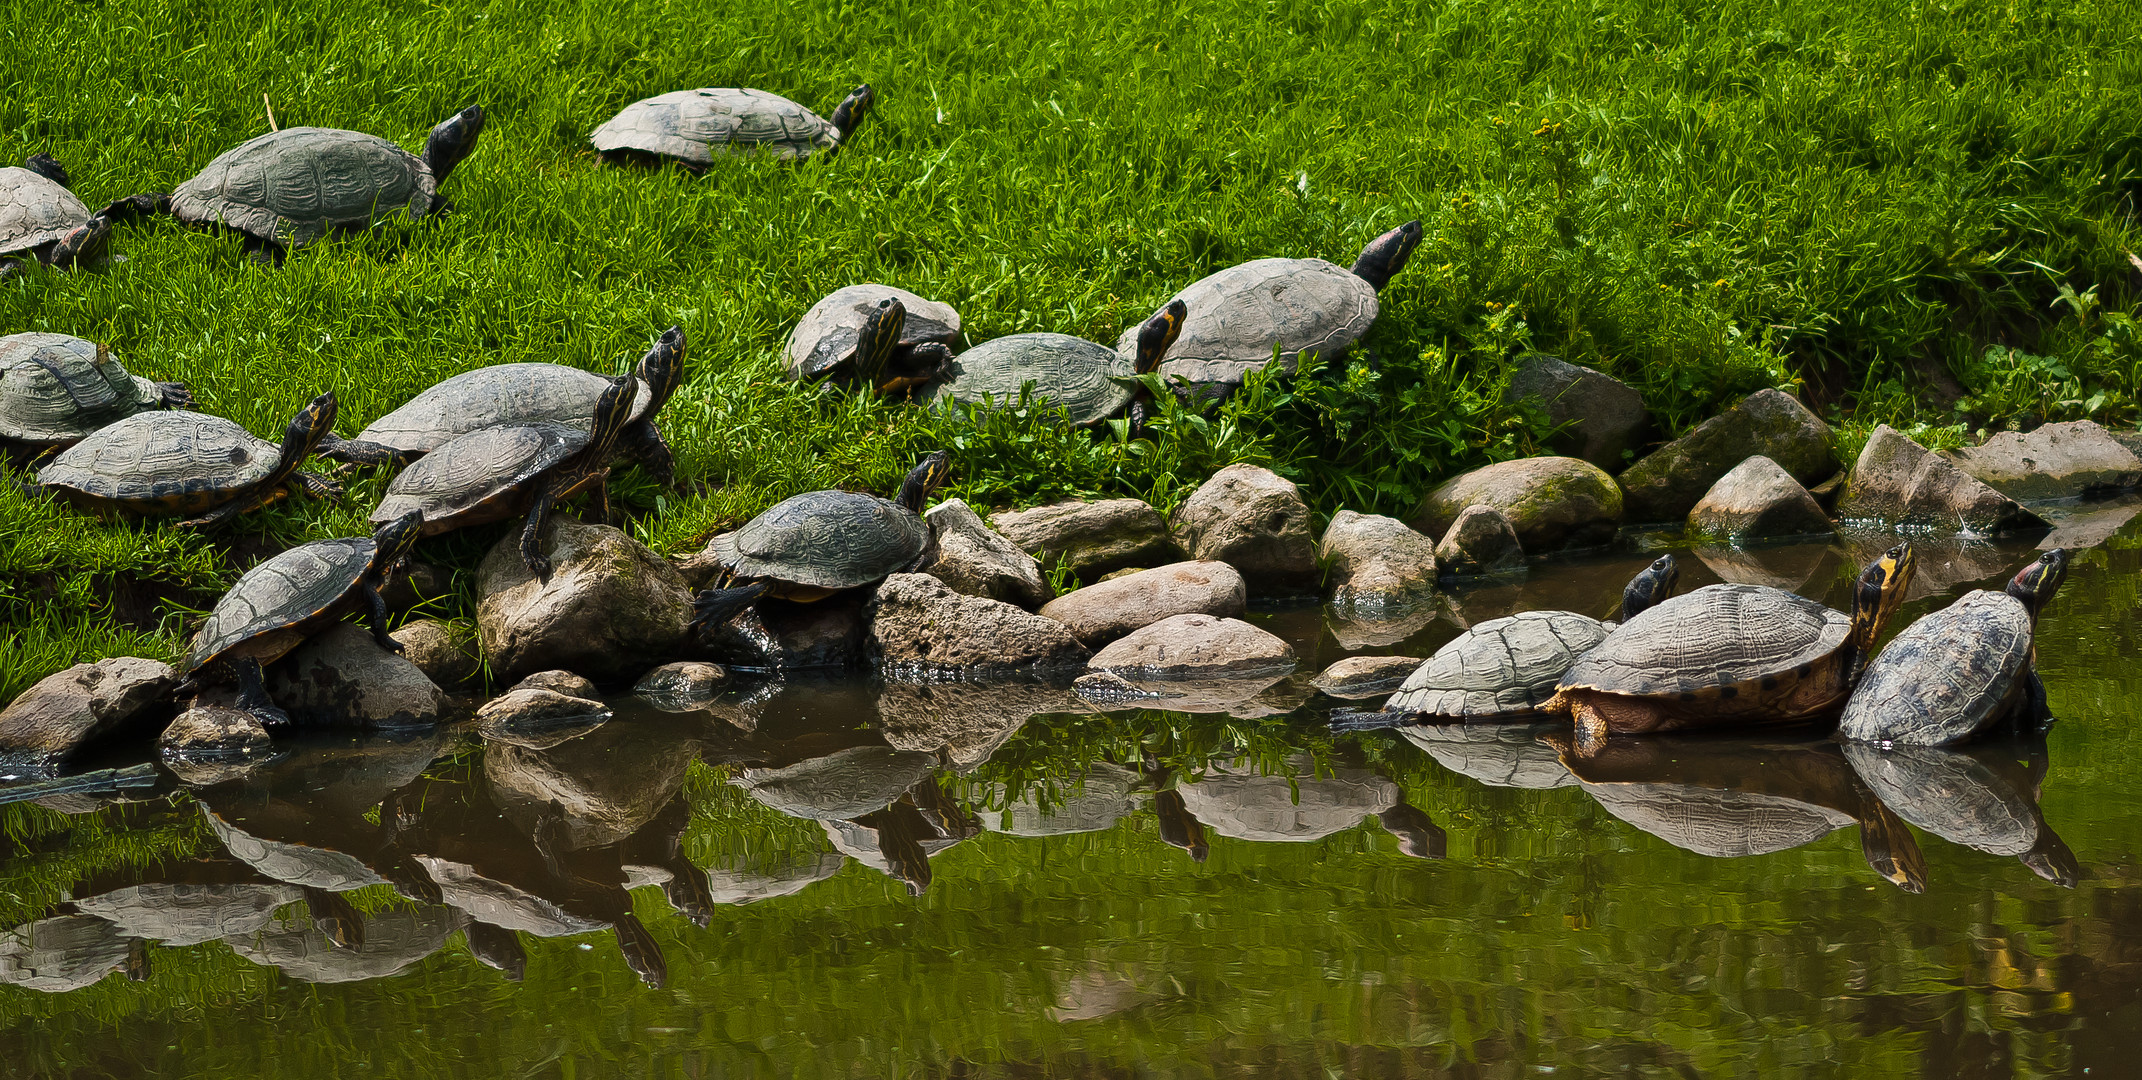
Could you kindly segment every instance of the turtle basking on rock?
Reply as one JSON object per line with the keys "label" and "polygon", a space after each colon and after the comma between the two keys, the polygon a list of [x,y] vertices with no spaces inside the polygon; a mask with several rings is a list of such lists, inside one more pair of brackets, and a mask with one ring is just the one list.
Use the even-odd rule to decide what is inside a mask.
{"label": "turtle basking on rock", "polygon": [[32,264],[65,269],[105,258],[112,221],[108,212],[92,212],[70,189],[70,176],[54,158],[42,153],[28,157],[23,167],[0,168],[0,280]]}
{"label": "turtle basking on rock", "polygon": [[1149,319],[1139,330],[1135,356],[1128,358],[1103,345],[1068,335],[1053,333],[1016,334],[987,341],[953,359],[930,391],[931,400],[976,404],[1017,402],[1029,386],[1037,400],[1063,408],[1075,426],[1098,427],[1119,416],[1128,416],[1132,438],[1142,431],[1151,401],[1136,378],[1158,370],[1163,356],[1179,335],[1187,314],[1183,301],[1175,299]]}
{"label": "turtle basking on rock", "polygon": [[942,376],[961,334],[961,318],[952,307],[891,286],[868,283],[844,287],[818,301],[801,319],[784,346],[784,374],[792,381],[832,380],[839,383],[869,387],[885,397],[906,393]]}
{"label": "turtle basking on rock", "polygon": [[331,428],[337,407],[333,392],[320,395],[292,418],[280,446],[262,441],[231,420],[189,411],[142,411],[91,432],[39,469],[30,491],[56,494],[79,509],[102,514],[195,515],[179,524],[192,527],[216,525],[280,499],[292,488],[323,499],[341,495],[340,485],[298,469]]}
{"label": "turtle basking on rock", "polygon": [[0,337],[0,439],[41,448],[63,448],[77,442],[102,427],[146,410],[189,408],[195,404],[184,384],[156,382],[129,374],[104,345],[63,334],[31,332]]}
{"label": "turtle basking on rock", "polygon": [[866,84],[855,87],[827,120],[785,97],[750,88],[704,88],[678,91],[636,101],[597,128],[589,138],[595,149],[611,159],[673,160],[695,173],[703,173],[719,154],[768,153],[783,159],[803,159],[818,154],[830,155],[842,148],[875,102],[875,92]]}

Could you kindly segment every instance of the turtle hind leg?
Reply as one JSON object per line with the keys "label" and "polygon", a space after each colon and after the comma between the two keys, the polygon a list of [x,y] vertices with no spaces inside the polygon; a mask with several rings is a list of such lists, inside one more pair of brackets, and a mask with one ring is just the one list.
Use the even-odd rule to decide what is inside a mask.
{"label": "turtle hind leg", "polygon": [[263,666],[257,657],[248,656],[231,662],[229,666],[235,675],[238,687],[235,708],[252,716],[268,729],[288,728],[292,723],[291,718],[271,700],[265,689]]}
{"label": "turtle hind leg", "polygon": [[251,262],[279,268],[284,264],[287,256],[287,250],[284,245],[245,233],[243,244],[243,252],[246,259]]}

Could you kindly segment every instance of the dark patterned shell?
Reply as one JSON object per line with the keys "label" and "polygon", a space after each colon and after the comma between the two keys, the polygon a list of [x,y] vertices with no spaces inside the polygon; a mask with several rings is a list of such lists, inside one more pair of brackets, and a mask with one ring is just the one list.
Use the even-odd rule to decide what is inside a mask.
{"label": "dark patterned shell", "polygon": [[136,412],[162,407],[162,393],[152,381],[133,376],[94,343],[63,334],[23,333],[0,338],[0,438],[46,443],[69,442]]}
{"label": "dark patterned shell", "polygon": [[978,404],[986,398],[1000,402],[1016,402],[1025,384],[1033,384],[1035,398],[1064,407],[1075,425],[1094,425],[1119,414],[1133,401],[1134,391],[1114,380],[1135,376],[1134,364],[1116,352],[1092,341],[1056,333],[1027,333],[993,339],[963,353],[952,362],[947,377],[933,388],[932,399]]}
{"label": "dark patterned shell", "polygon": [[55,242],[90,219],[90,211],[68,188],[27,168],[0,167],[0,255],[20,253]]}
{"label": "dark patterned shell", "polygon": [[817,377],[839,367],[852,357],[864,322],[883,300],[897,297],[908,312],[900,340],[902,347],[932,342],[954,347],[961,332],[961,318],[952,307],[891,286],[866,283],[844,287],[819,300],[800,320],[784,348],[784,374],[791,380]]}
{"label": "dark patterned shell", "polygon": [[826,589],[852,588],[877,581],[914,561],[925,549],[929,532],[919,516],[892,502],[867,494],[826,490],[797,495],[762,513],[737,530],[714,538],[709,548],[722,563],[743,578],[761,578]]}
{"label": "dark patterned shell", "polygon": [[[581,369],[549,363],[517,363],[478,368],[439,382],[365,428],[356,438],[404,451],[428,453],[459,436],[490,426],[548,421],[590,431],[597,401],[611,383],[607,378]],[[636,382],[633,421],[641,418],[653,396],[643,382]]]}
{"label": "dark patterned shell", "polygon": [[537,477],[586,446],[589,433],[557,422],[497,425],[455,438],[415,462],[395,477],[370,519],[377,525],[392,521],[419,509],[425,513],[422,535],[430,536],[466,526],[503,519],[514,514],[513,500]]}
{"label": "dark patterned shell", "polygon": [[1851,741],[1937,746],[1966,740],[1999,718],[2003,708],[2016,702],[2031,656],[2032,626],[2024,604],[2003,592],[1978,590],[1945,609],[1926,616],[1894,638],[1870,664],[1840,718],[1839,735]]}
{"label": "dark patterned shell", "polygon": [[36,474],[40,485],[67,487],[99,499],[136,506],[177,505],[189,496],[231,492],[267,479],[280,463],[280,447],[256,438],[239,425],[224,418],[186,411],[139,412],[95,431],[59,455]]}
{"label": "dark patterned shell", "polygon": [[837,134],[831,123],[793,101],[772,93],[746,88],[703,88],[663,94],[632,103],[592,132],[590,142],[599,152],[633,151],[671,157],[699,165],[711,164],[716,153],[766,152],[785,159],[800,159],[838,144]]}
{"label": "dark patterned shell", "polygon": [[1572,665],[1561,685],[1642,697],[1716,692],[1729,687],[1737,691],[1768,676],[1795,675],[1799,668],[1836,655],[1852,625],[1849,617],[1801,596],[1762,586],[1720,583],[1669,599],[1639,614]]}
{"label": "dark patterned shell", "polygon": [[1728,858],[1772,853],[1808,844],[1857,821],[1849,813],[1776,794],[1665,783],[1584,783],[1584,787],[1610,814],[1675,846],[1706,856]]}
{"label": "dark patterned shell", "polygon": [[[1232,386],[1273,359],[1275,345],[1284,370],[1292,371],[1301,351],[1335,360],[1366,333],[1380,311],[1375,289],[1349,270],[1320,259],[1265,258],[1233,266],[1195,282],[1176,295],[1187,305],[1188,316],[1175,343],[1168,349],[1161,373],[1199,385]],[[1134,360],[1139,326],[1126,329],[1116,346],[1119,353]]]}
{"label": "dark patterned shell", "polygon": [[1980,760],[1966,754],[1929,747],[1899,746],[1884,748],[1847,741],[1842,750],[1867,786],[1904,821],[1952,842],[1998,855],[2013,856],[2030,852],[2037,844],[2042,817],[2033,801]]}
{"label": "dark patterned shell", "polygon": [[[322,613],[350,595],[372,559],[377,545],[369,537],[315,541],[283,552],[253,567],[223,596],[195,636],[180,670],[191,671],[261,635],[294,627]],[[261,656],[262,663],[271,662],[275,656]]]}
{"label": "dark patterned shell", "polygon": [[1444,645],[1403,682],[1386,704],[1383,711],[1420,713],[1455,720],[1501,719],[1531,713],[1551,697],[1575,660],[1607,638],[1609,629],[1597,619],[1566,611],[1533,611],[1481,623]]}
{"label": "dark patterned shell", "polygon": [[405,212],[410,219],[422,218],[432,207],[436,179],[422,160],[389,141],[360,132],[296,126],[260,136],[221,154],[170,194],[172,214],[195,224],[223,224],[250,235],[296,247],[315,241],[332,228],[360,226]]}

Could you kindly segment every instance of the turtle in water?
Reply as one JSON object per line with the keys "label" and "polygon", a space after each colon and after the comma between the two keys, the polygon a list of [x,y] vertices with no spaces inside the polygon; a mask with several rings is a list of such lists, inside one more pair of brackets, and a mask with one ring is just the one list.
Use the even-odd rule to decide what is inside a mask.
{"label": "turtle in water", "polygon": [[1894,638],[1872,662],[1841,715],[1838,735],[1846,740],[1878,744],[1940,746],[1964,741],[2018,715],[2033,724],[2044,715],[2045,691],[2035,669],[2034,631],[2040,612],[2065,579],[2070,553],[2055,547],[2017,573],[2002,592],[1975,590],[1944,610],[1926,616]]}
{"label": "turtle in water", "polygon": [[0,440],[24,443],[40,449],[67,447],[106,425],[147,410],[191,408],[195,403],[184,384],[160,383],[129,374],[104,345],[62,334],[31,332],[0,337]]}
{"label": "turtle in water", "polygon": [[[1378,237],[1363,249],[1350,271],[1321,259],[1263,258],[1229,267],[1191,284],[1175,297],[1186,304],[1190,315],[1165,356],[1162,374],[1184,382],[1202,397],[1224,397],[1239,386],[1247,374],[1277,359],[1283,370],[1292,371],[1301,353],[1335,361],[1364,336],[1379,312],[1377,293],[1402,269],[1423,235],[1419,221],[1411,221]],[[1116,350],[1127,359],[1135,358],[1138,329],[1133,327],[1120,338]]]}
{"label": "turtle in water", "polygon": [[294,488],[319,499],[340,497],[340,485],[298,469],[333,425],[336,397],[329,391],[310,402],[291,421],[279,447],[256,438],[239,425],[224,418],[187,411],[140,412],[94,431],[41,467],[28,491],[55,493],[76,507],[95,513],[127,513],[147,516],[185,514],[196,515],[179,523],[190,528],[217,525],[278,500]]}
{"label": "turtle in water", "polygon": [[1894,546],[1867,566],[1855,583],[1850,617],[1801,596],[1764,586],[1719,583],[1667,600],[1635,617],[1575,661],[1542,711],[1570,714],[1575,719],[1579,753],[1603,747],[1608,733],[1642,733],[1796,722],[1820,716],[1842,705],[1866,667],[1884,625],[1904,598],[1917,564],[1909,543]]}
{"label": "turtle in water", "polygon": [[280,265],[289,250],[315,242],[334,229],[358,229],[401,213],[416,221],[447,207],[436,188],[473,149],[486,120],[481,107],[472,105],[432,128],[422,158],[383,138],[355,131],[314,127],[293,127],[270,132],[224,152],[166,196],[137,195],[132,202],[197,226],[224,226],[243,234],[249,256]]}
{"label": "turtle in water", "polygon": [[[330,437],[321,445],[321,457],[363,465],[402,466],[458,437],[494,425],[549,421],[587,429],[596,404],[613,380],[583,369],[550,363],[517,363],[483,367],[445,379],[363,429],[353,440]],[[679,325],[664,331],[632,372],[635,389],[628,421],[617,442],[623,452],[643,463],[664,486],[675,487],[674,455],[655,423],[655,416],[686,379],[687,338]]]}
{"label": "turtle in water", "polygon": [[0,168],[0,280],[33,265],[62,268],[100,261],[105,255],[112,225],[108,212],[92,212],[70,189],[70,176],[54,158],[42,153],[28,157],[23,167]]}
{"label": "turtle in water", "polygon": [[867,283],[840,288],[814,304],[798,323],[784,347],[784,375],[793,382],[829,379],[845,384],[867,386],[886,396],[900,395],[942,376],[961,334],[961,318],[952,307],[891,286]]}
{"label": "turtle in water", "polygon": [[553,567],[540,550],[539,537],[555,505],[584,491],[591,494],[597,520],[609,520],[608,471],[618,438],[630,419],[637,381],[627,375],[613,380],[594,405],[589,431],[550,420],[495,425],[455,438],[425,456],[394,479],[370,519],[380,524],[422,510],[424,536],[525,515],[520,549],[526,567],[539,579],[547,582]]}
{"label": "turtle in water", "polygon": [[2045,820],[2037,792],[2047,762],[2045,738],[2041,735],[2014,743],[1983,744],[1964,750],[1905,745],[1882,747],[1853,742],[1843,743],[1843,753],[1866,785],[1908,823],[1955,843],[1992,854],[2016,857],[2035,874],[2062,887],[2073,888],[2081,873],[2077,857]]}
{"label": "turtle in water", "polygon": [[[1329,724],[1334,731],[1362,731],[1405,725],[1519,720],[1534,716],[1551,696],[1575,659],[1605,640],[1617,625],[1568,611],[1529,611],[1480,623],[1447,643],[1412,673],[1380,710],[1341,710],[1333,712]],[[1657,559],[1630,581],[1625,590],[1620,615],[1626,621],[1670,597],[1678,579],[1677,560],[1670,553]]]}
{"label": "turtle in water", "polygon": [[599,126],[590,136],[592,146],[608,159],[673,160],[695,173],[704,173],[718,154],[765,152],[784,159],[804,159],[816,154],[834,155],[845,144],[875,102],[875,93],[868,84],[858,86],[836,107],[829,121],[785,97],[750,88],[705,88],[677,91],[636,101]]}
{"label": "turtle in water", "polygon": [[1150,405],[1149,396],[1135,378],[1158,370],[1162,357],[1181,331],[1187,312],[1182,300],[1173,300],[1139,328],[1135,358],[1127,359],[1104,345],[1058,333],[1027,333],[992,339],[954,358],[931,390],[931,400],[977,404],[1017,402],[1029,385],[1035,398],[1062,407],[1076,426],[1098,427],[1119,416],[1128,416],[1131,438],[1141,433]]}

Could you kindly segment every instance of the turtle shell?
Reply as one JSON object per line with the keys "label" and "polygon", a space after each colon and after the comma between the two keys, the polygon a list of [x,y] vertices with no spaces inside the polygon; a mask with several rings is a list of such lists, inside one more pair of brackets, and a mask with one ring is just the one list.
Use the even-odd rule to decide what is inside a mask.
{"label": "turtle shell", "polygon": [[596,129],[589,140],[602,153],[628,151],[672,157],[696,165],[710,165],[716,153],[767,152],[784,159],[801,159],[839,144],[834,125],[798,103],[772,93],[748,88],[702,88],[673,92],[635,101]]}
{"label": "turtle shell", "polygon": [[497,425],[457,437],[429,453],[396,476],[369,519],[376,524],[391,522],[417,509],[424,512],[422,535],[427,536],[514,516],[517,498],[528,490],[529,483],[586,446],[590,433],[561,423],[543,422]]}
{"label": "turtle shell", "polygon": [[[1380,311],[1376,290],[1350,270],[1320,259],[1265,258],[1233,266],[1195,282],[1176,295],[1187,305],[1188,315],[1178,337],[1165,354],[1161,373],[1199,386],[1232,387],[1274,358],[1275,346],[1283,370],[1292,371],[1302,351],[1332,360],[1344,353],[1366,333]],[[1139,327],[1126,329],[1116,346],[1119,354],[1134,361]]]}
{"label": "turtle shell", "polygon": [[1842,751],[1869,788],[1903,820],[1947,840],[1993,854],[2020,856],[2036,847],[2042,818],[2034,802],[1981,761],[1960,752],[1920,746],[1883,748],[1847,742]]}
{"label": "turtle shell", "polygon": [[257,438],[233,421],[190,411],[139,412],[90,433],[37,472],[39,485],[72,489],[97,501],[140,511],[192,512],[212,507],[239,490],[265,480],[275,471],[281,459],[280,447]]}
{"label": "turtle shell", "polygon": [[2024,604],[2004,592],[1978,590],[1938,612],[1926,616],[1896,636],[1868,666],[1839,720],[1841,737],[1862,742],[1938,746],[1965,740],[2000,718],[2022,692],[2031,657],[2032,624]]}
{"label": "turtle shell", "polygon": [[846,589],[875,582],[913,562],[926,549],[930,532],[919,516],[894,503],[868,494],[823,489],[795,496],[758,515],[739,529],[716,537],[708,547],[720,562],[742,578],[765,579],[822,589]]}
{"label": "turtle shell", "polygon": [[91,212],[67,187],[30,169],[19,167],[0,168],[0,255],[21,253],[56,242],[76,228],[88,222]]}
{"label": "turtle shell", "polygon": [[264,664],[273,662],[302,640],[308,623],[336,616],[335,607],[350,596],[378,550],[372,538],[323,539],[292,548],[252,567],[220,599],[196,635],[180,667],[185,673],[227,656],[253,656]]}
{"label": "turtle shell", "polygon": [[[407,403],[368,425],[356,438],[406,452],[429,453],[457,437],[493,425],[552,422],[590,431],[596,404],[612,380],[582,369],[549,363],[515,363],[480,368],[451,377],[423,391]],[[633,421],[643,418],[652,395],[644,382],[636,382]]]}
{"label": "turtle shell", "polygon": [[1575,785],[1579,781],[1562,765],[1557,750],[1539,741],[1539,735],[1550,728],[1520,723],[1510,724],[1418,724],[1398,728],[1399,734],[1448,769],[1490,786],[1529,789],[1549,789]]}
{"label": "turtle shell", "polygon": [[884,299],[899,299],[908,313],[899,342],[902,347],[934,342],[954,348],[961,333],[961,317],[952,307],[888,285],[866,283],[840,288],[817,302],[801,319],[784,347],[784,370],[790,380],[814,378],[832,372],[852,358],[864,322]]}
{"label": "turtle shell", "polygon": [[1134,399],[1134,390],[1117,381],[1135,376],[1135,366],[1115,351],[1091,341],[1058,333],[1026,333],[993,339],[963,353],[951,363],[948,375],[934,387],[931,398],[979,405],[986,399],[1016,402],[1026,384],[1033,384],[1035,397],[1065,408],[1074,424],[1093,425],[1120,414]]}
{"label": "turtle shell", "polygon": [[223,224],[255,237],[295,247],[314,242],[332,228],[363,226],[404,211],[411,220],[423,217],[432,208],[436,183],[430,168],[418,157],[387,140],[355,131],[295,126],[260,136],[221,154],[170,194],[171,212],[180,219],[195,224]]}
{"label": "turtle shell", "polygon": [[1816,663],[1835,657],[1852,627],[1850,618],[1802,596],[1762,586],[1719,583],[1668,599],[1636,616],[1575,662],[1564,677],[1561,689],[1586,689],[1632,696],[1691,698],[1735,697],[1756,690],[1765,698],[1812,672]]}
{"label": "turtle shell", "polygon": [[1565,611],[1532,611],[1481,623],[1444,645],[1408,677],[1384,706],[1385,712],[1405,712],[1466,721],[1499,719],[1531,713],[1555,694],[1557,686],[1576,659],[1608,637],[1608,628],[1596,619]]}
{"label": "turtle shell", "polygon": [[67,443],[81,438],[100,427],[137,412],[162,408],[162,393],[153,381],[130,375],[104,348],[83,339],[54,333],[22,333],[0,338],[0,438],[42,443]]}
{"label": "turtle shell", "polygon": [[1840,828],[1855,824],[1857,819],[1842,810],[1795,799],[1785,795],[1667,783],[1592,783],[1579,780],[1583,787],[1612,815],[1677,847],[1706,856],[1728,858],[1774,853],[1811,843]]}

